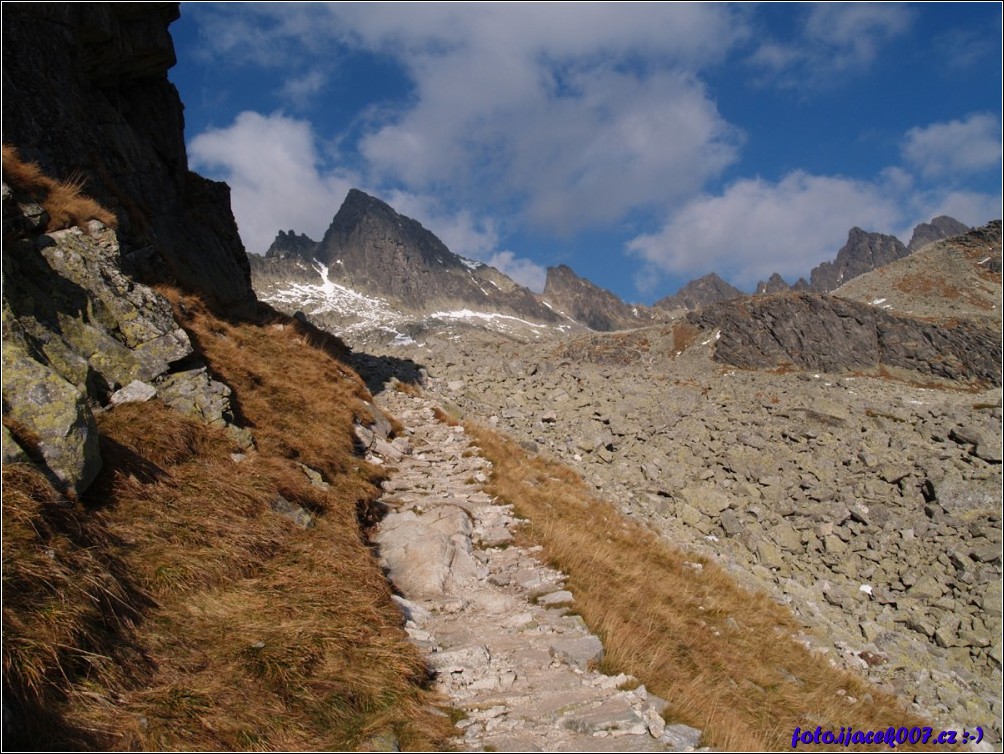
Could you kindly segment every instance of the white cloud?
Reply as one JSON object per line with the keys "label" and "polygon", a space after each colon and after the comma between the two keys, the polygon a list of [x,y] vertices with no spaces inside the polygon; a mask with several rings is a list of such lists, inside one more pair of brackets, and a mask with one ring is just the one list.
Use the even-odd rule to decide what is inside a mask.
{"label": "white cloud", "polygon": [[327,77],[322,71],[315,69],[301,75],[290,78],[284,84],[280,93],[281,98],[293,105],[301,108],[310,104],[313,98],[317,96],[323,89],[327,82]]}
{"label": "white cloud", "polygon": [[528,259],[517,257],[512,251],[501,251],[493,254],[483,261],[507,275],[518,283],[538,293],[542,293],[546,280],[546,268]]}
{"label": "white cloud", "polygon": [[911,129],[907,132],[902,147],[902,153],[905,160],[926,178],[957,177],[961,175],[993,169],[999,171],[1002,153],[1000,121],[990,114],[972,114],[963,120],[954,120]]}
{"label": "white cloud", "polygon": [[315,138],[309,123],[277,114],[266,116],[253,112],[241,112],[230,127],[208,130],[193,138],[188,148],[192,167],[231,184],[232,203],[242,239],[248,251],[260,253],[266,251],[279,229],[293,229],[319,240],[349,189],[358,183],[353,175],[336,170],[322,171]]}
{"label": "white cloud", "polygon": [[[327,46],[387,55],[400,63],[414,84],[413,96],[396,110],[380,106],[359,145],[367,181],[372,185],[395,185],[414,193],[433,192],[447,200],[479,208],[504,204],[545,231],[564,233],[605,225],[638,208],[662,205],[693,193],[737,159],[741,134],[721,117],[707,92],[692,74],[698,67],[723,60],[735,43],[748,33],[746,9],[717,4],[613,5],[346,4],[289,7],[251,6],[245,14],[226,14],[218,9],[205,10],[206,43],[222,56],[248,60],[259,50],[266,65],[280,65],[296,50],[315,54]],[[232,15],[240,35],[222,21]],[[256,32],[269,26],[268,36]]]}
{"label": "white cloud", "polygon": [[884,45],[908,30],[912,22],[913,12],[903,4],[851,3],[818,3],[806,7],[796,27],[797,38],[785,41],[769,38],[764,39],[750,57],[751,63],[769,73],[778,84],[785,86],[811,88],[838,82],[841,76],[865,70],[875,61]]}
{"label": "white cloud", "polygon": [[671,214],[661,231],[637,237],[628,243],[628,252],[643,258],[653,269],[679,276],[695,277],[715,270],[739,287],[751,290],[757,281],[777,272],[792,282],[820,262],[832,258],[846,240],[848,230],[854,225],[880,232],[892,232],[902,218],[897,201],[879,184],[839,177],[817,176],[795,171],[776,183],[751,178],[734,182],[719,196],[700,196],[688,202]]}

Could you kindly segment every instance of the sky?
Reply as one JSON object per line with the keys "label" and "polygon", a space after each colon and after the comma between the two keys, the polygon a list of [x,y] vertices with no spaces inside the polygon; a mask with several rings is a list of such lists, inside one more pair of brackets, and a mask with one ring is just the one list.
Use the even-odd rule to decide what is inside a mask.
{"label": "sky", "polygon": [[350,187],[371,193],[436,233],[453,252],[491,264],[537,292],[543,288],[547,267],[563,264],[630,302],[649,304],[712,271],[747,292],[777,271],[790,283],[837,253],[853,226],[909,240],[914,226],[944,213],[975,227],[1002,215],[1002,30],[1001,3],[904,4],[543,3],[499,4],[421,3],[181,4],[181,18],[170,26],[179,63],[168,73],[185,103],[186,140],[191,168],[231,185],[233,210],[247,251],[263,253],[281,228],[321,239]]}

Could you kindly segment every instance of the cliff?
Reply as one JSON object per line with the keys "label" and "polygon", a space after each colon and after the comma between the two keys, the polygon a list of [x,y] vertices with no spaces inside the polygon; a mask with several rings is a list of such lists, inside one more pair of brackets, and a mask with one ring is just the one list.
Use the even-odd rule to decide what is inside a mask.
{"label": "cliff", "polygon": [[189,172],[184,139],[183,105],[166,72],[176,61],[168,27],[179,15],[177,3],[119,4],[7,3],[3,4],[3,139],[54,179],[83,181],[86,192],[116,215],[123,267],[148,281],[170,280],[207,294],[227,313],[245,317],[254,314],[256,300],[251,286],[248,265],[229,204],[229,187]]}

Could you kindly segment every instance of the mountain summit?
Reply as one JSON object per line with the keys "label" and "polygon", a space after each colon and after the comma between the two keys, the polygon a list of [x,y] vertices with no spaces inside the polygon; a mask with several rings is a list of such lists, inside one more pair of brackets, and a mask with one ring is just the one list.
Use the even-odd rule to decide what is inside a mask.
{"label": "mountain summit", "polygon": [[[541,302],[535,294],[490,266],[457,255],[421,223],[395,211],[390,205],[357,189],[350,190],[319,243],[293,230],[280,231],[265,256],[249,255],[256,286],[265,298],[276,301],[305,296],[326,311],[341,309],[351,297],[388,312],[388,306],[402,316],[488,317],[519,318],[531,323],[566,324],[570,321]],[[336,295],[341,303],[319,301]]]}

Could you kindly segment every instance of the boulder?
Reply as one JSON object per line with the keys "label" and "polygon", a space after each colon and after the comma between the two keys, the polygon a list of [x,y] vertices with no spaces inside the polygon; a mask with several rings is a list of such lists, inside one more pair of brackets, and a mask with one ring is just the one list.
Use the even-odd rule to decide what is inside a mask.
{"label": "boulder", "polygon": [[2,353],[4,413],[13,421],[21,425],[37,439],[37,449],[51,473],[70,491],[80,494],[89,486],[101,468],[97,429],[85,395],[75,386],[44,364],[36,360],[19,344],[12,339],[3,341]]}

